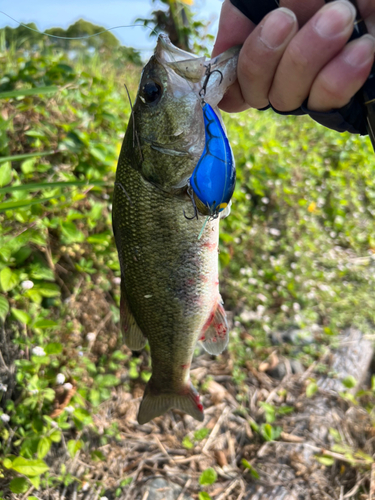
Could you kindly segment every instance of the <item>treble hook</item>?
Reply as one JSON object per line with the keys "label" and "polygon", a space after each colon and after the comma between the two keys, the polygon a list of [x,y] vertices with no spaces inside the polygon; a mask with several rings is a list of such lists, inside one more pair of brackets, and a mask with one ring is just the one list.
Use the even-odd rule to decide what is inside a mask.
{"label": "treble hook", "polygon": [[198,211],[194,198],[192,189],[189,184],[189,186],[187,189],[187,193],[189,196],[191,200],[194,210],[194,214],[192,217],[188,217],[185,212],[185,210],[183,210],[184,217],[188,220],[192,220],[196,218],[198,221]]}
{"label": "treble hook", "polygon": [[205,79],[202,86],[201,90],[199,91],[199,95],[203,101],[206,94],[206,91],[209,79],[213,73],[218,72],[221,76],[220,80],[219,85],[222,83],[223,79],[223,75],[221,71],[217,69],[211,71],[211,64],[208,64],[205,74]]}

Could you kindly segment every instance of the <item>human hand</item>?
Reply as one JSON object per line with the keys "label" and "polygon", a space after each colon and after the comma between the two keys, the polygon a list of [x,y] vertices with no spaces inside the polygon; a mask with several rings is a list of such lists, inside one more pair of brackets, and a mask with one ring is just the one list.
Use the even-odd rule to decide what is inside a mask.
{"label": "human hand", "polygon": [[218,33],[213,52],[214,56],[235,45],[243,44],[239,58],[237,72],[238,79],[228,90],[218,107],[228,112],[238,112],[252,107],[260,109],[271,103],[274,108],[283,112],[295,110],[308,98],[307,108],[313,111],[327,111],[345,106],[367,80],[374,60],[375,40],[371,35],[375,35],[375,0],[357,0],[361,14],[366,23],[369,34],[347,44],[352,32],[356,13],[354,7],[346,0],[336,0],[325,5],[323,0],[280,0],[280,8],[269,13],[257,26],[227,0],[225,0],[222,8]]}

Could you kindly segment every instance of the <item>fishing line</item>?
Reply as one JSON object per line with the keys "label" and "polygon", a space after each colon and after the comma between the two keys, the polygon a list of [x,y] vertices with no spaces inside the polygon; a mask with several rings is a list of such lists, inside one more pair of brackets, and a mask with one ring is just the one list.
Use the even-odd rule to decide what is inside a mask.
{"label": "fishing line", "polygon": [[79,40],[88,39],[99,35],[106,32],[109,32],[116,29],[134,27],[145,27],[157,35],[158,33],[155,28],[153,29],[145,24],[141,24],[123,25],[118,26],[103,30],[97,33],[90,35],[86,35],[78,37],[66,37],[54,35],[34,29],[15,19],[6,13],[0,10],[0,14],[2,14],[9,18],[18,24],[30,30],[39,34],[47,36],[51,38],[61,39],[66,40]]}

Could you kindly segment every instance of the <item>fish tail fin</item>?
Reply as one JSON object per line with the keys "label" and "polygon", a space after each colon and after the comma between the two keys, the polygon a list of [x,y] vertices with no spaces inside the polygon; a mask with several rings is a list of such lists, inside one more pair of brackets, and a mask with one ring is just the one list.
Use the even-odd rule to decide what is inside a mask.
{"label": "fish tail fin", "polygon": [[204,417],[203,408],[198,393],[189,380],[187,387],[180,393],[161,393],[152,388],[152,377],[146,387],[144,395],[141,402],[137,418],[139,424],[144,424],[157,417],[165,413],[172,408],[180,410],[188,414],[199,421],[203,421]]}

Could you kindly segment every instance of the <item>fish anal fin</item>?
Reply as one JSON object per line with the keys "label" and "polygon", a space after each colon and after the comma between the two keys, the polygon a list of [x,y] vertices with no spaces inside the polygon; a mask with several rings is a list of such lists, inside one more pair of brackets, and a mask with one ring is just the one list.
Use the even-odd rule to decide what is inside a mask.
{"label": "fish anal fin", "polygon": [[120,320],[121,330],[123,334],[125,343],[129,349],[136,351],[142,349],[146,344],[147,340],[143,333],[139,327],[132,313],[127,300],[124,290],[121,291],[120,312]]}
{"label": "fish anal fin", "polygon": [[229,335],[228,322],[227,324],[226,314],[220,297],[215,308],[212,312],[209,318],[203,328],[201,336],[199,340],[202,342],[202,345],[207,352],[214,355],[218,355],[224,350],[228,343]]}
{"label": "fish anal fin", "polygon": [[144,395],[141,402],[137,418],[139,424],[144,424],[157,417],[162,415],[171,409],[175,409],[180,410],[188,414],[198,421],[203,421],[204,417],[203,408],[198,393],[190,381],[185,389],[179,393],[161,393],[153,389],[152,376],[146,387]]}

